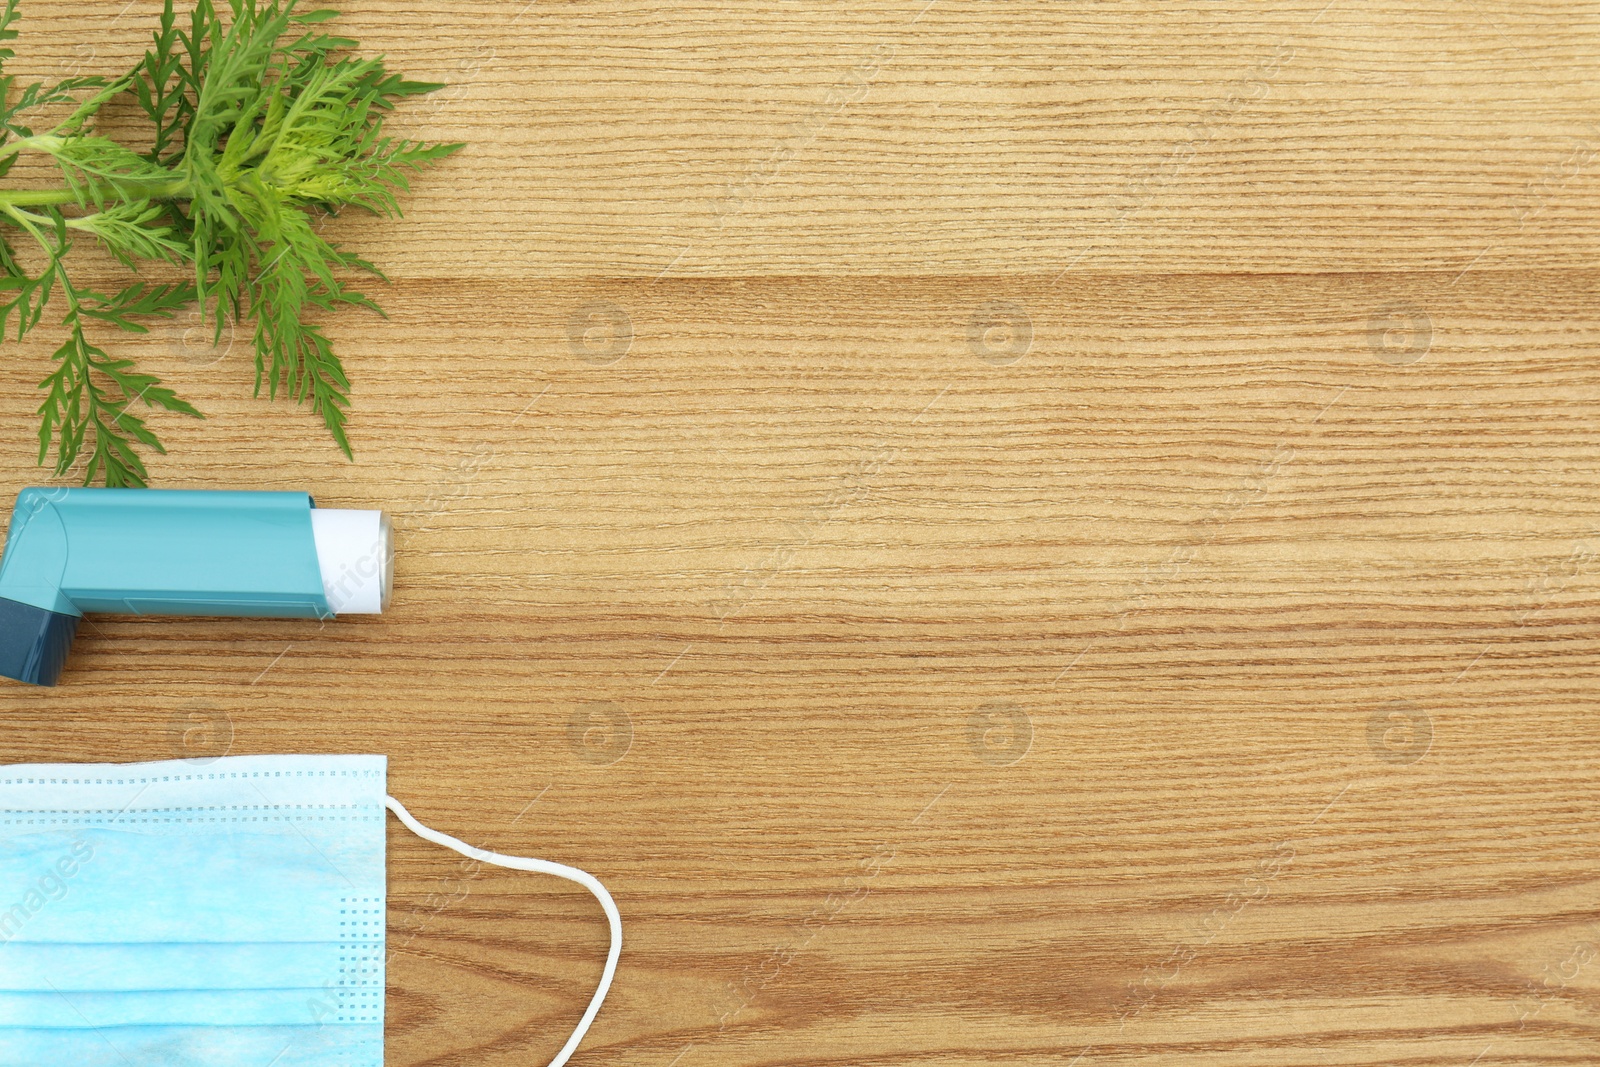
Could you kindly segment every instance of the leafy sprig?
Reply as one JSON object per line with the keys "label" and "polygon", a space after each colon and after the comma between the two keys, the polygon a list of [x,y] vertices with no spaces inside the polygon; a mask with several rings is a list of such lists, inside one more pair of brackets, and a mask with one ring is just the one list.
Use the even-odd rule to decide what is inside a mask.
{"label": "leafy sprig", "polygon": [[[349,305],[382,310],[351,283],[360,274],[384,279],[374,265],[320,236],[312,218],[350,207],[395,217],[411,174],[448,156],[462,146],[419,144],[385,135],[384,119],[397,101],[441,88],[389,72],[382,59],[354,57],[357,42],[325,31],[335,10],[297,11],[297,0],[225,0],[196,0],[184,22],[167,0],[151,50],[120,78],[80,77],[19,87],[3,67],[13,53],[19,0],[0,1],[0,179],[25,151],[52,159],[63,184],[47,189],[0,189],[0,220],[42,252],[43,266],[25,269],[7,235],[0,234],[0,335],[23,339],[56,307],[66,337],[42,386],[39,463],[53,457],[58,476],[82,461],[85,483],[142,487],[149,478],[139,450],[165,451],[134,405],[201,418],[199,412],[156,378],[91,343],[85,326],[99,323],[130,332],[196,303],[219,339],[225,322],[254,320],[256,390],[310,404],[346,455],[353,454],[346,429],[350,382],[318,319]],[[152,263],[188,265],[193,281],[166,285],[137,281],[111,296],[73,281],[65,263],[79,238],[98,242],[131,271]],[[130,99],[149,124],[149,143],[135,148],[96,131],[102,109],[121,97]],[[72,104],[70,116],[43,134],[24,124],[29,111]]]}

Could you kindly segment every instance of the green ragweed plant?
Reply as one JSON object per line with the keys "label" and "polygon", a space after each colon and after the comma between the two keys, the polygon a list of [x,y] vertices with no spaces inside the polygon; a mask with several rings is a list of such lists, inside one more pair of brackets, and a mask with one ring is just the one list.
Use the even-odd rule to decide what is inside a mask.
{"label": "green ragweed plant", "polygon": [[[142,334],[148,321],[196,304],[220,342],[224,322],[253,323],[257,391],[311,405],[346,456],[352,455],[345,425],[350,382],[323,329],[311,320],[349,304],[382,313],[350,280],[363,275],[384,278],[375,266],[318,235],[315,218],[351,207],[394,217],[409,173],[448,156],[461,145],[425,145],[384,136],[383,121],[398,100],[442,88],[391,74],[381,58],[357,58],[357,42],[324,31],[335,10],[296,11],[296,0],[229,0],[221,12],[212,0],[197,0],[184,21],[167,0],[152,47],[134,69],[117,78],[81,77],[20,87],[2,70],[15,51],[0,47],[0,179],[27,153],[47,157],[61,178],[54,187],[17,189],[0,184],[0,221],[20,243],[36,245],[44,265],[30,271],[7,236],[0,236],[0,336],[25,337],[49,316],[66,334],[42,387],[39,461],[64,476],[82,459],[85,484],[142,488],[149,478],[139,450],[165,451],[135,406],[203,417],[160,380],[92,343],[88,327],[98,323]],[[133,279],[117,293],[100,292],[68,273],[68,258],[79,241],[98,242],[136,276],[142,266],[165,264],[168,277],[192,274],[192,280],[159,282]],[[135,116],[142,143],[130,145],[100,133],[96,120],[113,100]],[[0,46],[15,41],[19,0],[5,0],[0,13]],[[52,107],[66,119],[44,133],[25,126],[29,113]]]}

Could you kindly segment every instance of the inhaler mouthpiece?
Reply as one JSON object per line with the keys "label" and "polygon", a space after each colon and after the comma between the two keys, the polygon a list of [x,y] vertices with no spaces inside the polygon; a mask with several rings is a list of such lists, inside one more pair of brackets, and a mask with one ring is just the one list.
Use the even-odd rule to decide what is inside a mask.
{"label": "inhaler mouthpiece", "polygon": [[78,625],[85,613],[302,618],[383,613],[393,596],[394,532],[381,511],[319,510],[308,493],[288,493],[80,489],[26,489],[17,498],[0,564],[0,676],[37,685],[56,685]]}

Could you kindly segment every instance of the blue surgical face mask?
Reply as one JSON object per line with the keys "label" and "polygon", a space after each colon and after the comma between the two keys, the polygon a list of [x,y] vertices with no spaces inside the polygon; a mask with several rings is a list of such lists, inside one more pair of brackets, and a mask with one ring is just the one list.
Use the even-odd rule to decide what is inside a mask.
{"label": "blue surgical face mask", "polygon": [[386,759],[380,756],[265,756],[125,765],[44,765],[0,767],[0,1065],[20,1067],[382,1067],[385,980],[385,808],[417,834],[482,862],[577,880],[599,898],[611,928],[611,944],[599,989],[552,1067],[566,1063],[601,1006],[620,956],[620,917],[605,887],[584,872],[561,865],[486,852],[422,826],[386,792]]}

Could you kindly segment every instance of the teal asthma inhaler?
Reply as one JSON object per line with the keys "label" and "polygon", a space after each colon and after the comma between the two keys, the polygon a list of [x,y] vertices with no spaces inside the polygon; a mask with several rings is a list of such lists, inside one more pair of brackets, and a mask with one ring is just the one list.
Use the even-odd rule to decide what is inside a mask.
{"label": "teal asthma inhaler", "polygon": [[321,510],[306,493],[31,488],[19,493],[0,563],[0,676],[48,687],[57,683],[79,623],[86,613],[297,618],[327,618],[348,614],[379,614],[388,607],[393,585],[393,535],[382,512]]}

